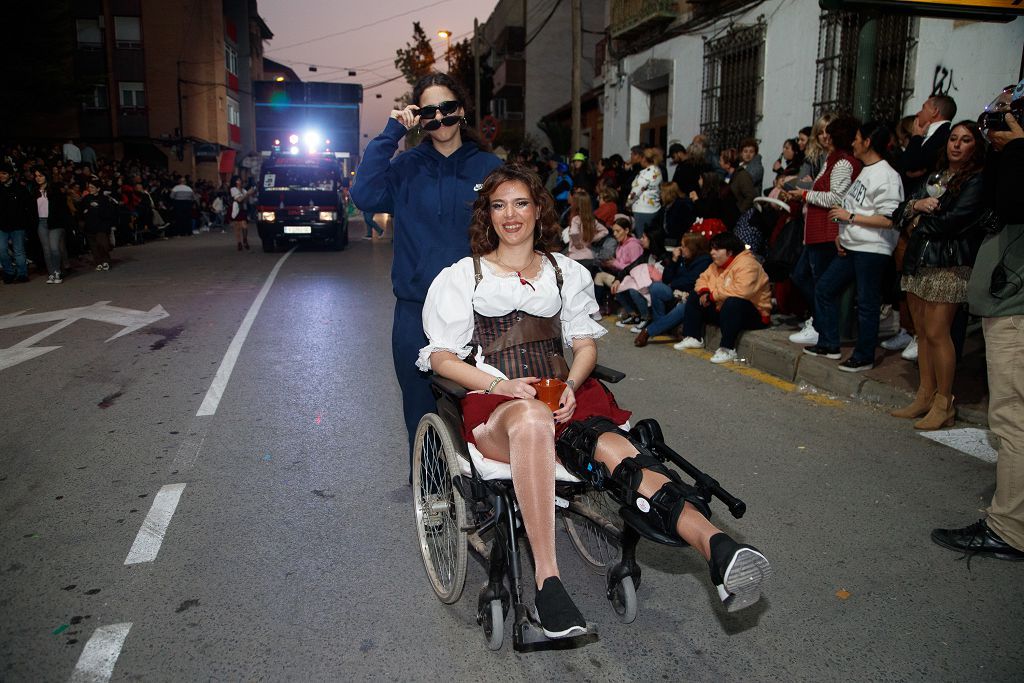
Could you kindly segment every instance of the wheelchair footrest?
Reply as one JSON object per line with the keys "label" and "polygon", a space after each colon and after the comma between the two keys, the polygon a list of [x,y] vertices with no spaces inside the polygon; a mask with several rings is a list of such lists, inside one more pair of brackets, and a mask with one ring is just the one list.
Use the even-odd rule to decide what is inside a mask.
{"label": "wheelchair footrest", "polygon": [[644,515],[630,507],[624,506],[620,508],[620,514],[625,524],[627,524],[643,537],[649,540],[665,545],[679,547],[684,547],[688,545],[686,542],[674,534],[670,536],[663,533],[649,524]]}
{"label": "wheelchair footrest", "polygon": [[521,603],[515,606],[515,622],[513,626],[513,647],[516,652],[530,652],[556,650],[573,649],[585,646],[598,640],[598,634],[596,625],[588,622],[586,627],[588,632],[572,637],[552,639],[546,636],[538,622],[534,619],[530,608]]}

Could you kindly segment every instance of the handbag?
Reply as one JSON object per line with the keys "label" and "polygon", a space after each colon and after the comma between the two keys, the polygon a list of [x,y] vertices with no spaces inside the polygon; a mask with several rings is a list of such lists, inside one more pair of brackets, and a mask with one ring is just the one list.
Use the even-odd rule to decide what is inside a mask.
{"label": "handbag", "polygon": [[768,275],[771,282],[782,282],[786,280],[798,261],[803,248],[803,238],[804,228],[802,215],[798,212],[784,224],[768,247],[763,267]]}

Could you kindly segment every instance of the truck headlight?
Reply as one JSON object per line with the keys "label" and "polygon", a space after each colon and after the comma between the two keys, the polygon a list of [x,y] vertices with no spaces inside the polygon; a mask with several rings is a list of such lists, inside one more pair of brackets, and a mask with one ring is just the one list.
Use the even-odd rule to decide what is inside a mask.
{"label": "truck headlight", "polygon": [[336,219],[336,211],[319,211],[319,220],[322,222],[330,222]]}
{"label": "truck headlight", "polygon": [[272,222],[276,220],[276,216],[275,212],[271,211],[262,211],[259,215],[260,221],[267,222]]}

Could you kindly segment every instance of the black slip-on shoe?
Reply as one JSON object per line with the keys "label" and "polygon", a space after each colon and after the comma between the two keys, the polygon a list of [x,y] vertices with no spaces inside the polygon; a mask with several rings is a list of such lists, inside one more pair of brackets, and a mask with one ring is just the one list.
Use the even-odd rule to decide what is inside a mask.
{"label": "black slip-on shoe", "polygon": [[728,612],[736,612],[754,604],[760,600],[762,584],[771,576],[772,570],[767,558],[753,546],[737,543],[725,533],[717,533],[710,540],[711,558],[708,562],[712,581],[718,591],[719,596]]}
{"label": "black slip-on shoe", "polygon": [[931,539],[937,544],[945,548],[962,552],[972,556],[977,555],[993,557],[998,559],[1014,561],[1024,561],[1024,552],[1015,548],[1007,543],[997,534],[988,527],[987,522],[983,519],[964,528],[954,529],[934,529],[931,533]]}
{"label": "black slip-on shoe", "polygon": [[874,365],[873,361],[863,360],[857,359],[852,356],[839,364],[838,367],[840,371],[853,373],[866,371],[872,369]]}
{"label": "black slip-on shoe", "polygon": [[839,348],[828,348],[816,344],[814,345],[805,347],[802,352],[808,355],[828,358],[830,359],[837,360],[841,358],[841,353]]}
{"label": "black slip-on shoe", "polygon": [[535,600],[536,613],[542,629],[546,636],[553,639],[570,637],[583,634],[587,632],[585,620],[565,590],[558,577],[548,577],[536,595]]}

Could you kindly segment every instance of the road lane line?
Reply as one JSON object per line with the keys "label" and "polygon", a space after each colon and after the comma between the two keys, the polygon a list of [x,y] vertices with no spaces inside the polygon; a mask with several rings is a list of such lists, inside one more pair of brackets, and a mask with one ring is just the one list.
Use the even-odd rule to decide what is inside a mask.
{"label": "road lane line", "polygon": [[124,562],[127,565],[154,561],[158,553],[168,526],[174,513],[186,484],[181,483],[164,486],[159,490],[147,515]]}
{"label": "road lane line", "polygon": [[298,247],[293,247],[278,260],[250,308],[229,346],[213,381],[196,415],[201,416],[214,415],[227,385],[238,357],[252,325],[283,263],[293,252]]}
{"label": "road lane line", "polygon": [[174,473],[193,468],[208,432],[209,420],[202,420],[198,417],[193,419],[188,435],[178,449],[173,459],[171,468]]}
{"label": "road lane line", "polygon": [[70,678],[70,683],[106,683],[110,678],[124,642],[132,625],[131,621],[99,627],[94,632],[83,649]]}

